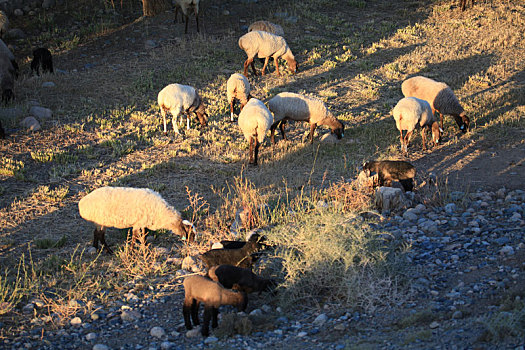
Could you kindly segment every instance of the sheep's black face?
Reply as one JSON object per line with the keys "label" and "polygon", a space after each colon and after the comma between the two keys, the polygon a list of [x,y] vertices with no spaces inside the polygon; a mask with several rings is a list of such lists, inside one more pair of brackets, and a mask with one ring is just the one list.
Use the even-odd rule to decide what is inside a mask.
{"label": "sheep's black face", "polygon": [[335,135],[336,135],[337,139],[341,139],[344,135],[344,126],[339,127],[341,128],[337,128],[332,131]]}
{"label": "sheep's black face", "polygon": [[462,124],[460,126],[460,130],[464,133],[466,133],[468,130],[470,126],[470,119],[465,115],[460,115]]}

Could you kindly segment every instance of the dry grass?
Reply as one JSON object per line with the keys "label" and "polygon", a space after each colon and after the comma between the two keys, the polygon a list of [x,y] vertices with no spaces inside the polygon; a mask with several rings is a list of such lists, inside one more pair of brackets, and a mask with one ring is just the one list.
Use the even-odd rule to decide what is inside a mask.
{"label": "dry grass", "polygon": [[[283,266],[287,301],[306,300],[315,305],[331,299],[368,310],[401,300],[395,273],[383,267],[388,255],[381,246],[360,252],[360,247],[379,242],[374,231],[365,231],[346,222],[351,212],[370,205],[366,198],[348,183],[364,159],[400,157],[397,134],[389,112],[401,96],[400,83],[409,76],[420,74],[449,83],[473,120],[474,130],[459,138],[450,118],[446,119],[445,143],[433,151],[442,152],[476,142],[510,148],[523,140],[525,88],[523,84],[525,23],[523,2],[481,1],[463,13],[450,8],[454,1],[418,2],[362,1],[308,0],[299,4],[291,1],[271,2],[274,6],[253,5],[247,13],[244,4],[230,4],[230,10],[249,22],[264,16],[284,26],[288,42],[299,60],[301,72],[296,75],[250,77],[254,96],[264,100],[282,91],[314,94],[325,100],[335,115],[346,123],[345,138],[338,145],[304,143],[307,127],[299,122],[288,126],[289,142],[281,141],[275,146],[263,144],[259,168],[243,168],[247,160],[247,145],[236,125],[228,123],[229,112],[225,96],[225,82],[229,75],[241,69],[245,54],[237,48],[238,26],[227,16],[217,17],[214,11],[204,9],[209,21],[204,34],[182,38],[182,28],[165,24],[170,14],[131,23],[127,15],[137,16],[141,8],[127,8],[122,17],[113,17],[111,5],[91,24],[79,5],[76,20],[83,25],[68,32],[41,31],[46,34],[35,40],[54,49],[56,67],[69,73],[34,77],[23,76],[16,82],[16,102],[8,107],[22,110],[17,114],[2,110],[2,124],[13,134],[6,140],[0,140],[0,263],[9,268],[5,279],[0,280],[0,305],[11,307],[19,300],[5,298],[14,294],[28,300],[46,287],[58,288],[66,297],[46,297],[47,308],[61,315],[58,325],[79,310],[69,310],[69,299],[106,301],[120,290],[122,279],[134,279],[145,272],[152,275],[168,273],[172,268],[149,247],[135,251],[123,246],[116,259],[98,259],[78,253],[90,243],[91,226],[78,217],[77,201],[92,189],[108,184],[153,188],[198,225],[200,243],[184,246],[170,235],[157,234],[152,245],[174,245],[183,256],[205,248],[208,241],[234,237],[229,230],[239,210],[243,211],[242,232],[275,223],[275,240],[287,247],[288,256],[297,266]],[[208,129],[190,129],[184,137],[162,136],[156,95],[163,86],[174,81],[195,86],[205,99],[210,120]],[[64,246],[32,248],[36,285],[24,286],[17,274],[18,258],[30,242],[57,242],[65,235],[68,239]],[[29,108],[32,99],[53,110],[53,118],[42,122],[43,130],[35,134],[16,129]],[[56,27],[65,20],[47,15],[28,25],[39,29]],[[447,187],[440,185],[427,204],[442,204],[446,199]],[[274,15],[273,7],[298,18],[296,25]],[[152,38],[160,44],[156,49],[144,50],[143,41]],[[303,236],[302,241],[278,231],[285,228]],[[304,253],[309,259],[294,260],[291,251]],[[56,88],[40,88],[43,81],[54,81]],[[311,287],[321,283],[337,287],[316,290]],[[334,238],[326,246],[318,233]],[[109,281],[101,281],[99,273],[110,273]],[[28,59],[22,59],[22,69],[28,71]],[[326,214],[318,205],[321,200],[327,205]],[[350,237],[342,240],[339,230]]]}

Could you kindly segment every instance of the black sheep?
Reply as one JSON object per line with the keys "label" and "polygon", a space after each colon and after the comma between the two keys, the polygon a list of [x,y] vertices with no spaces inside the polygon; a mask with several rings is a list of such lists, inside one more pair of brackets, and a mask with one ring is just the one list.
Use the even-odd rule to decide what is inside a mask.
{"label": "black sheep", "polygon": [[31,70],[35,72],[38,75],[40,75],[40,66],[42,66],[43,73],[52,73],[54,72],[51,52],[46,48],[38,48],[33,51],[33,60],[31,63]]}
{"label": "black sheep", "polygon": [[363,166],[363,170],[366,171],[369,177],[372,173],[377,173],[379,178],[379,185],[381,186],[385,185],[390,186],[392,181],[399,181],[405,190],[406,191],[412,191],[414,186],[413,180],[415,176],[416,170],[414,166],[408,162],[402,161],[385,160],[383,161],[372,161],[366,162]]}

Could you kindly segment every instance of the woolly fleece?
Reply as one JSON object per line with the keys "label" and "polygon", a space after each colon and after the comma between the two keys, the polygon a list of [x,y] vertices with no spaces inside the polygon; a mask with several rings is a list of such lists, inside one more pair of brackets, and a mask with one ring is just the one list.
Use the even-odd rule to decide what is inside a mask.
{"label": "woolly fleece", "polygon": [[254,58],[257,54],[259,58],[274,57],[272,58],[284,57],[282,58],[289,57],[295,59],[284,38],[264,31],[252,31],[241,36],[238,42],[240,48],[245,51],[249,59]]}
{"label": "woolly fleece", "polygon": [[263,31],[277,35],[282,36],[284,36],[284,31],[282,27],[280,25],[272,23],[268,21],[266,21],[260,20],[262,21],[257,21],[251,24],[248,29],[248,32],[255,31]]}
{"label": "woolly fleece", "polygon": [[259,143],[263,142],[267,132],[270,128],[274,121],[273,115],[264,104],[259,99],[251,98],[240,113],[238,120],[238,124],[246,139],[249,143],[251,136],[255,137]]}
{"label": "woolly fleece", "polygon": [[393,116],[396,122],[397,129],[402,130],[413,131],[418,123],[421,127],[430,126],[437,121],[432,112],[432,110],[428,102],[414,97],[408,97],[400,100],[393,109]]}
{"label": "woolly fleece", "polygon": [[248,79],[244,75],[237,73],[233,73],[230,77],[227,82],[227,96],[228,104],[232,102],[235,97],[242,102],[240,103],[244,105],[248,102],[248,96],[250,93],[250,85]]}

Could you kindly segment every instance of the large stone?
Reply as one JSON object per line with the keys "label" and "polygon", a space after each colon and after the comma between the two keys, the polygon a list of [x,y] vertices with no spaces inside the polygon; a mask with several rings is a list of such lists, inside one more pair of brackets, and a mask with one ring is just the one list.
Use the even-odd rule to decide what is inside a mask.
{"label": "large stone", "polygon": [[339,141],[335,135],[331,133],[326,133],[320,138],[320,142],[325,143],[335,143],[339,142]]}
{"label": "large stone", "polygon": [[401,189],[397,188],[387,187],[382,186],[377,189],[375,195],[375,204],[380,210],[384,211],[388,210],[393,211],[398,210],[402,210],[410,205],[410,201],[406,197]]}
{"label": "large stone", "polygon": [[53,117],[52,116],[52,110],[50,109],[38,106],[34,106],[30,108],[30,114],[37,118],[41,119],[45,119]]}
{"label": "large stone", "polygon": [[195,272],[199,272],[201,270],[200,269],[195,258],[191,256],[188,256],[183,259],[181,268],[184,270]]}
{"label": "large stone", "polygon": [[20,123],[21,126],[31,131],[37,131],[41,129],[41,126],[39,122],[33,117],[25,117]]}
{"label": "large stone", "polygon": [[13,28],[8,31],[8,37],[12,39],[22,39],[26,38],[26,35],[24,31],[18,28]]}
{"label": "large stone", "polygon": [[156,338],[160,339],[166,335],[166,334],[163,328],[161,327],[155,326],[157,327],[153,327],[150,331],[150,335]]}
{"label": "large stone", "polygon": [[370,177],[366,171],[361,171],[358,176],[357,179],[357,183],[360,188],[369,189],[371,189],[376,186],[379,182],[379,178],[378,174],[375,173],[372,175]]}

